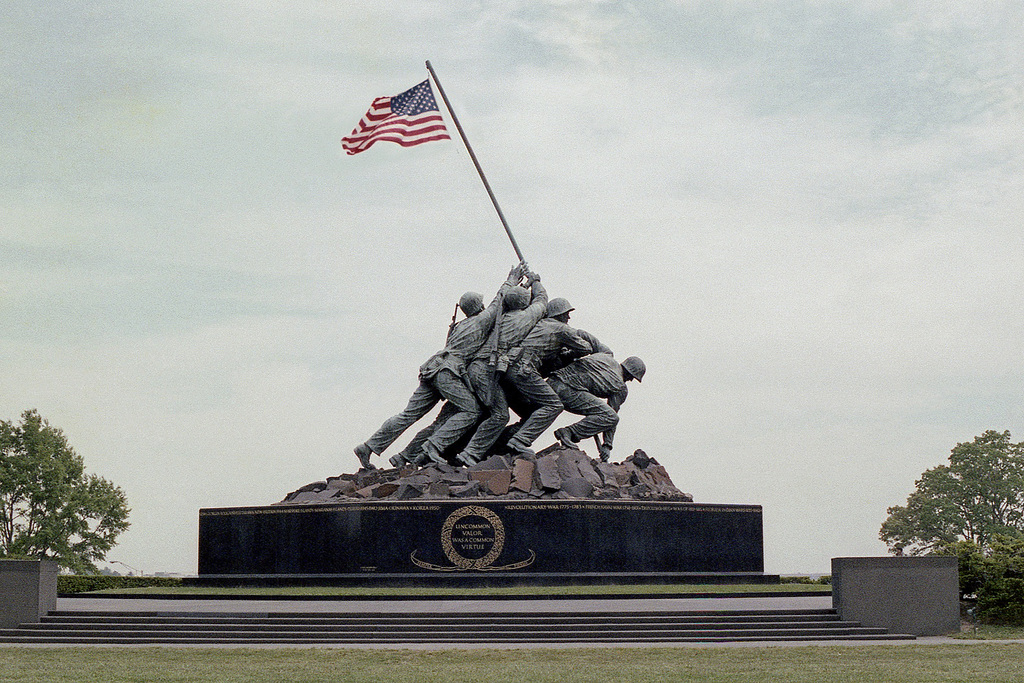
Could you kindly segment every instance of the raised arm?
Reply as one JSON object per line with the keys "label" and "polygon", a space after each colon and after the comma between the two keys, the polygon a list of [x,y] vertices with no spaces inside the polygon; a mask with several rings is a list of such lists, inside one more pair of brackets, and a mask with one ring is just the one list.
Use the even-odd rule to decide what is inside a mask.
{"label": "raised arm", "polygon": [[540,281],[540,276],[534,272],[531,271],[527,273],[527,281],[531,288],[531,303],[526,309],[528,317],[533,320],[534,324],[545,317],[548,298],[546,290]]}

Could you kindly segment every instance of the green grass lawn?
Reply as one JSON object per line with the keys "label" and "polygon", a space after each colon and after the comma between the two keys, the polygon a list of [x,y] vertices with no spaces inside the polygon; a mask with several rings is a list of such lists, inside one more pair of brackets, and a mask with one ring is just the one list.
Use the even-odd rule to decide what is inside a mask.
{"label": "green grass lawn", "polygon": [[281,587],[157,587],[113,589],[91,592],[87,595],[101,595],[105,593],[147,594],[236,595],[250,595],[254,597],[278,595],[313,596],[329,595],[366,597],[416,595],[420,596],[441,595],[493,596],[508,595],[561,595],[654,594],[704,593],[773,592],[786,593],[807,591],[829,593],[831,586],[800,584],[715,585],[610,585],[588,586],[537,586],[474,588],[411,587],[407,588],[359,587],[315,587],[303,586]]}
{"label": "green grass lawn", "polygon": [[991,682],[1019,683],[1024,677],[1024,645],[982,643],[955,645],[883,645],[808,647],[553,649],[412,651],[408,650],[121,648],[0,648],[0,679],[6,683],[149,681],[193,683],[348,681],[412,683],[460,681],[475,683],[518,681],[563,683],[636,681],[646,683],[669,681],[779,683],[812,681],[816,683]]}
{"label": "green grass lawn", "polygon": [[1014,626],[977,625],[976,628],[968,627],[961,633],[954,636],[955,638],[969,640],[1001,640],[1024,639],[1024,627]]}

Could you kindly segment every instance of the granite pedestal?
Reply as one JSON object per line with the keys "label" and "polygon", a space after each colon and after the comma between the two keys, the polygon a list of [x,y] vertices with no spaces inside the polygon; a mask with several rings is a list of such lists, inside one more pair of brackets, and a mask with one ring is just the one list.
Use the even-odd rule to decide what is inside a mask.
{"label": "granite pedestal", "polygon": [[960,631],[960,619],[958,566],[956,557],[925,556],[921,557],[852,557],[832,559],[832,580],[833,604],[842,619],[861,622],[864,626],[883,627],[892,632],[926,636],[943,635]]}
{"label": "granite pedestal", "polygon": [[588,582],[674,582],[690,580],[778,581],[764,575],[761,506],[617,500],[473,500],[403,501],[201,509],[199,519],[199,583],[279,582],[398,583],[421,585]]}
{"label": "granite pedestal", "polygon": [[12,628],[21,623],[37,623],[43,615],[56,608],[58,564],[48,560],[0,560],[0,628]]}

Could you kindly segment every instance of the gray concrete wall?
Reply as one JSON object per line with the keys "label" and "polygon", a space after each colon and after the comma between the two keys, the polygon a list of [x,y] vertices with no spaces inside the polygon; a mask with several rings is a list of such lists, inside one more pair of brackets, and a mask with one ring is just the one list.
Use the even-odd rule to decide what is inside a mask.
{"label": "gray concrete wall", "polygon": [[887,628],[891,632],[923,636],[948,634],[960,630],[959,590],[957,561],[955,557],[931,557],[854,557],[832,559],[832,583],[833,605],[842,619],[861,622],[864,626]]}
{"label": "gray concrete wall", "polygon": [[30,623],[39,622],[41,617],[56,608],[58,564],[47,560],[0,560],[0,628],[12,628],[21,623]]}

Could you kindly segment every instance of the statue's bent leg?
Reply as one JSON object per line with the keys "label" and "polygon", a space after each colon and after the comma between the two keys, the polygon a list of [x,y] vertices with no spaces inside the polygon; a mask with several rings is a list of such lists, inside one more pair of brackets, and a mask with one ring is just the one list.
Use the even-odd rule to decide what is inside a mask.
{"label": "statue's bent leg", "polygon": [[552,424],[563,409],[563,404],[553,389],[540,376],[536,370],[518,370],[508,375],[509,383],[525,400],[536,407],[517,432],[509,441],[509,447],[515,450],[522,450],[528,447]]}
{"label": "statue's bent leg", "polygon": [[487,417],[480,423],[462,454],[474,461],[482,459],[495,443],[509,420],[509,408],[503,391],[497,383],[493,370],[483,361],[475,361],[469,366],[468,373],[476,395],[480,398],[486,412]]}
{"label": "statue's bent leg", "polygon": [[427,414],[436,404],[442,396],[430,383],[421,381],[411,397],[405,409],[400,413],[388,419],[372,437],[366,441],[366,445],[375,453],[381,454],[410,426]]}
{"label": "statue's bent leg", "polygon": [[414,463],[426,440],[433,435],[436,430],[458,411],[458,407],[446,402],[442,406],[440,411],[431,424],[419,431],[400,453],[394,456],[393,464],[397,466],[402,463]]}
{"label": "statue's bent leg", "polygon": [[435,387],[448,402],[447,406],[454,406],[457,410],[444,421],[427,440],[432,444],[438,453],[442,453],[457,440],[468,430],[476,424],[481,414],[481,409],[478,401],[462,379],[450,370],[442,369],[435,378]]}
{"label": "statue's bent leg", "polygon": [[588,392],[574,389],[560,382],[551,382],[558,395],[563,402],[565,411],[585,417],[581,420],[564,428],[570,432],[572,440],[578,442],[590,437],[600,434],[616,426],[619,420],[618,414],[602,399]]}

